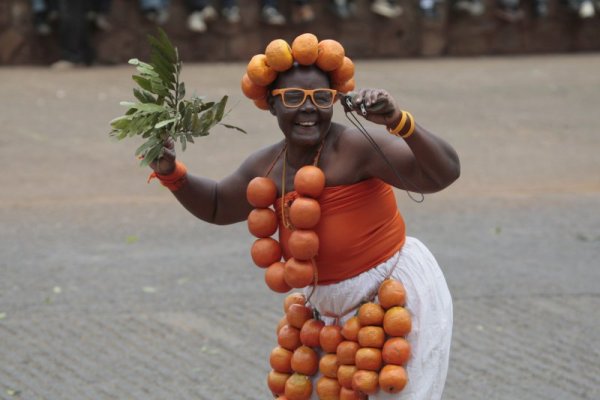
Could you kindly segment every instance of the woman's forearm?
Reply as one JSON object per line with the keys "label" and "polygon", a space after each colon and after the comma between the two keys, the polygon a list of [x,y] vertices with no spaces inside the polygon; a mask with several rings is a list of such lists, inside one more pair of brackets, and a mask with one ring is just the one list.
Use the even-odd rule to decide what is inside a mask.
{"label": "woman's forearm", "polygon": [[217,194],[218,182],[207,178],[188,175],[186,183],[179,189],[172,192],[177,199],[188,211],[201,220],[211,223],[217,223],[218,201]]}

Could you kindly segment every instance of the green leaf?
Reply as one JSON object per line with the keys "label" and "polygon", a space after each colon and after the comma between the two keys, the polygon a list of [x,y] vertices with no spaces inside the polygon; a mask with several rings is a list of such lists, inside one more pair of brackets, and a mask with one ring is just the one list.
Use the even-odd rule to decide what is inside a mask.
{"label": "green leaf", "polygon": [[177,118],[170,118],[172,119],[163,120],[155,124],[154,127],[155,129],[159,129],[164,127],[168,125],[177,121],[179,119]]}
{"label": "green leaf", "polygon": [[227,128],[236,130],[241,132],[245,134],[247,134],[247,132],[241,128],[240,128],[236,126],[223,123],[221,123],[219,124]]}
{"label": "green leaf", "polygon": [[223,96],[223,98],[216,104],[215,109],[215,118],[216,122],[217,122],[221,121],[223,117],[226,104],[228,100],[228,96]]}
{"label": "green leaf", "polygon": [[156,103],[156,98],[150,93],[144,90],[139,90],[141,89],[134,88],[133,91],[134,95],[140,102],[145,103]]}
{"label": "green leaf", "polygon": [[163,106],[157,104],[151,103],[136,103],[131,106],[131,107],[143,112],[150,113],[169,113],[168,109]]}
{"label": "green leaf", "polygon": [[185,88],[185,84],[182,82],[180,82],[178,88],[178,99],[183,99],[185,96],[186,92]]}
{"label": "green leaf", "polygon": [[148,39],[151,46],[153,48],[160,52],[170,62],[174,64],[178,62],[177,52],[175,48],[163,30],[160,27],[158,30],[158,37],[149,36]]}
{"label": "green leaf", "polygon": [[153,90],[150,80],[140,76],[135,75],[131,77],[139,86],[145,90],[156,94]]}

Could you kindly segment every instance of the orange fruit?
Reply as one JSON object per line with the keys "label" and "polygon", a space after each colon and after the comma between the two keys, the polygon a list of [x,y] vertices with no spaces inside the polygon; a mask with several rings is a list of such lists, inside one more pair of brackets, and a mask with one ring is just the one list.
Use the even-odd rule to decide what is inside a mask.
{"label": "orange fruit", "polygon": [[272,238],[258,238],[253,244],[251,248],[251,256],[254,263],[261,268],[265,268],[270,266],[274,263],[280,260],[282,255],[282,251],[278,241]]}
{"label": "orange fruit", "polygon": [[305,33],[296,37],[292,43],[292,51],[293,57],[295,61],[302,65],[312,65],[317,60],[318,54],[318,46],[319,42],[316,36],[310,33]]}
{"label": "orange fruit", "polygon": [[337,372],[339,365],[338,357],[334,354],[329,353],[322,356],[319,362],[319,372],[323,375],[330,378],[337,378]]}
{"label": "orange fruit", "polygon": [[302,304],[291,304],[286,313],[286,317],[290,325],[300,330],[306,322],[313,318],[313,312],[311,308],[306,306]]}
{"label": "orange fruit", "polygon": [[382,355],[383,361],[387,364],[392,364],[401,366],[406,364],[410,358],[411,352],[411,347],[409,342],[405,339],[401,337],[395,337],[387,339],[382,349]]}
{"label": "orange fruit", "polygon": [[284,393],[286,398],[289,400],[308,400],[312,393],[312,384],[311,380],[308,376],[297,373],[293,373],[288,379],[285,384],[285,389]]}
{"label": "orange fruit", "polygon": [[241,84],[241,89],[244,95],[249,98],[253,100],[262,98],[266,98],[268,93],[268,89],[266,86],[262,86],[256,85],[248,76],[246,72],[242,77]]}
{"label": "orange fruit", "polygon": [[353,78],[355,70],[354,65],[350,58],[344,57],[343,61],[340,67],[330,72],[330,78],[332,83],[336,84],[345,82]]}
{"label": "orange fruit", "polygon": [[288,240],[288,247],[291,255],[297,260],[310,260],[318,254],[319,246],[319,239],[317,234],[311,230],[294,230],[291,234]]}
{"label": "orange fruit", "polygon": [[318,42],[318,56],[316,62],[317,67],[326,72],[335,70],[341,67],[344,60],[345,54],[343,46],[337,41],[330,39],[326,39]]}
{"label": "orange fruit", "polygon": [[365,347],[382,348],[384,344],[385,340],[385,332],[381,326],[365,326],[360,329],[358,333],[358,342],[361,347]]}
{"label": "orange fruit", "polygon": [[410,314],[407,309],[399,306],[395,306],[387,310],[385,313],[383,325],[386,334],[393,336],[406,336],[411,330],[412,325],[411,320]]}
{"label": "orange fruit", "polygon": [[376,303],[370,302],[364,304],[360,306],[358,313],[358,318],[360,322],[361,326],[366,326],[370,325],[375,326],[382,326],[385,312],[381,306]]}
{"label": "orange fruit", "polygon": [[349,365],[343,364],[338,367],[337,374],[338,380],[342,387],[349,388],[347,389],[352,389],[352,380],[354,373],[359,369],[354,365]]}
{"label": "orange fruit", "polygon": [[246,194],[248,202],[253,206],[259,208],[267,208],[275,202],[277,195],[277,187],[272,179],[265,177],[254,177],[248,184]]}
{"label": "orange fruit", "polygon": [[336,350],[337,357],[340,364],[351,365],[355,365],[355,357],[356,353],[360,347],[360,345],[353,341],[346,341],[341,342],[338,346]]}
{"label": "orange fruit", "polygon": [[353,375],[352,388],[356,391],[358,391],[364,394],[375,394],[378,390],[378,376],[377,372],[364,370],[359,370]]}
{"label": "orange fruit", "polygon": [[344,324],[342,328],[341,332],[345,339],[352,341],[358,341],[358,332],[361,327],[360,322],[357,316],[354,316],[347,320]]}
{"label": "orange fruit", "polygon": [[350,78],[350,79],[342,83],[334,83],[332,87],[340,93],[347,93],[352,92],[355,88],[355,80],[354,78]]}
{"label": "orange fruit", "polygon": [[269,208],[256,208],[250,212],[247,219],[247,223],[250,233],[259,238],[264,238],[269,237],[277,231],[278,225],[277,216],[273,210]]}
{"label": "orange fruit", "polygon": [[315,268],[313,262],[310,260],[298,260],[292,257],[286,261],[284,269],[284,278],[287,284],[293,288],[302,288],[311,284],[314,280]]}
{"label": "orange fruit", "polygon": [[284,326],[289,324],[287,320],[287,317],[284,315],[280,320],[277,325],[276,330],[276,334],[278,334],[281,328]]}
{"label": "orange fruit", "polygon": [[322,328],[320,335],[320,345],[323,350],[327,353],[336,353],[337,347],[343,340],[341,333],[341,327],[337,325],[329,325]]}
{"label": "orange fruit", "polygon": [[299,195],[314,198],[316,198],[320,196],[325,186],[325,176],[321,169],[315,166],[307,165],[299,169],[295,175],[294,180],[294,189]]}
{"label": "orange fruit", "polygon": [[381,349],[376,348],[361,347],[356,353],[355,359],[355,363],[356,367],[360,370],[379,371],[382,366],[382,360]]}
{"label": "orange fruit", "polygon": [[284,373],[292,373],[291,360],[293,355],[292,351],[286,349],[280,346],[278,346],[272,350],[269,360],[270,364],[274,371]]}
{"label": "orange fruit", "polygon": [[282,39],[275,39],[268,44],[265,51],[266,63],[274,70],[278,72],[284,71],[292,67],[294,60],[292,54],[292,49],[286,41]]}
{"label": "orange fruit", "polygon": [[288,310],[291,305],[292,304],[296,304],[305,305],[306,301],[306,298],[304,294],[299,292],[294,292],[290,294],[284,299],[283,308],[284,313],[287,313]]}
{"label": "orange fruit", "polygon": [[364,400],[368,397],[364,394],[354,390],[351,388],[342,387],[340,391],[340,395],[339,400]]}
{"label": "orange fruit", "polygon": [[311,229],[315,227],[320,220],[321,210],[319,203],[315,199],[304,197],[300,197],[293,201],[289,211],[289,216],[291,221],[295,228],[300,229]]}
{"label": "orange fruit", "polygon": [[386,310],[394,306],[404,306],[406,301],[406,292],[403,284],[399,281],[392,279],[385,279],[378,289],[378,300],[380,305]]}
{"label": "orange fruit", "polygon": [[406,371],[403,367],[395,365],[385,365],[382,369],[379,374],[379,385],[384,392],[391,393],[398,393],[407,385],[408,379]]}
{"label": "orange fruit", "polygon": [[318,371],[319,363],[319,357],[317,353],[311,348],[303,345],[294,350],[291,359],[291,367],[295,373],[296,372],[310,376],[314,375]]}
{"label": "orange fruit", "polygon": [[337,379],[332,378],[325,376],[319,378],[316,384],[316,391],[318,395],[320,400],[339,400],[339,396],[341,387]]}
{"label": "orange fruit", "polygon": [[267,63],[267,57],[263,54],[258,54],[253,56],[247,66],[247,70],[246,72],[251,81],[257,85],[262,86],[267,86],[275,80],[277,76],[277,72],[270,67]]}
{"label": "orange fruit", "polygon": [[321,329],[324,327],[324,322],[319,320],[314,319],[310,319],[304,323],[300,331],[300,339],[303,344],[310,347],[318,347],[320,344],[319,337]]}
{"label": "orange fruit", "polygon": [[285,386],[286,382],[290,376],[290,374],[277,372],[275,371],[270,371],[267,378],[267,383],[269,388],[273,394],[278,395],[283,394],[285,390]]}
{"label": "orange fruit", "polygon": [[288,324],[283,326],[278,333],[278,344],[282,347],[288,350],[293,351],[301,346],[300,338],[299,329],[295,328]]}
{"label": "orange fruit", "polygon": [[269,288],[275,292],[280,293],[285,293],[291,290],[291,287],[285,282],[284,275],[284,265],[281,261],[275,262],[265,269],[265,274],[264,278],[265,282]]}
{"label": "orange fruit", "polygon": [[267,97],[263,97],[265,98],[254,99],[253,101],[256,107],[257,107],[262,110],[270,110],[270,105]]}

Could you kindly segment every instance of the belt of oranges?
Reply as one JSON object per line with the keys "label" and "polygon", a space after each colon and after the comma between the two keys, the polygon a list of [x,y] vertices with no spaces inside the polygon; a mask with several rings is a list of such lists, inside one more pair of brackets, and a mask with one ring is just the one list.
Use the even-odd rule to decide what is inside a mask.
{"label": "belt of oranges", "polygon": [[253,56],[247,66],[247,70],[241,81],[241,89],[245,96],[251,99],[258,108],[265,110],[269,110],[268,97],[268,86],[275,81],[278,73],[290,69],[296,61],[300,65],[315,65],[329,75],[333,88],[342,93],[347,93],[353,90],[355,86],[354,75],[354,64],[345,54],[343,46],[335,40],[327,39],[319,41],[315,35],[310,33],[304,33],[294,39],[291,46],[283,39],[275,39],[268,44],[264,53]]}

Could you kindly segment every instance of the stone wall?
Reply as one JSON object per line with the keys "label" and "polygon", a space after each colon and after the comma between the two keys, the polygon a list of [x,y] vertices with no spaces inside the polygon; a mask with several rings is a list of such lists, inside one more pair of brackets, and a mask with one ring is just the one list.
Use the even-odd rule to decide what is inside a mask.
{"label": "stone wall", "polygon": [[[242,22],[233,26],[219,19],[210,25],[207,33],[199,34],[189,32],[186,27],[186,11],[181,0],[172,0],[171,15],[164,28],[179,48],[184,61],[215,61],[248,60],[251,55],[261,52],[271,39],[280,37],[290,41],[300,33],[308,31],[315,33],[319,38],[335,38],[343,43],[348,54],[353,58],[484,55],[592,51],[600,50],[600,17],[581,20],[568,10],[561,0],[550,0],[550,12],[548,17],[540,19],[534,17],[529,3],[523,5],[526,17],[517,23],[504,22],[494,14],[494,0],[486,0],[486,12],[480,17],[471,17],[451,11],[445,6],[438,21],[426,21],[421,17],[416,1],[403,0],[404,13],[399,19],[389,20],[369,13],[369,0],[355,0],[359,17],[344,21],[337,20],[328,12],[327,1],[312,0],[317,16],[314,22],[304,25],[289,24],[283,27],[266,26],[259,21],[259,0],[240,0]],[[59,58],[55,34],[42,38],[34,32],[28,0],[0,0],[0,64],[18,65],[51,63]],[[122,63],[133,56],[147,58],[148,48],[145,38],[146,34],[155,32],[155,27],[142,17],[137,7],[137,0],[113,0],[110,18],[113,28],[110,32],[94,32],[93,39],[99,63]],[[289,15],[288,2],[281,0],[283,12]]]}

